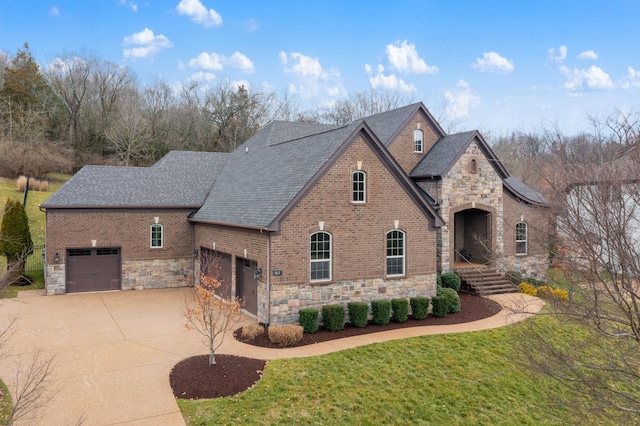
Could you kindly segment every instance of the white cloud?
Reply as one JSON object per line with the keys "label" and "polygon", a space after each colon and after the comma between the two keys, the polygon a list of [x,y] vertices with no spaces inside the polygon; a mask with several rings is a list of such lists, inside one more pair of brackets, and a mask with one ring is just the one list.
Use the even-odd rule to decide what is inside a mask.
{"label": "white cloud", "polygon": [[198,71],[190,76],[189,80],[190,82],[209,83],[216,81],[217,77],[214,73],[202,71]]}
{"label": "white cloud", "polygon": [[581,53],[578,56],[579,59],[595,60],[599,57],[598,56],[593,50],[589,50]]}
{"label": "white cloud", "polygon": [[551,48],[548,50],[548,54],[549,60],[559,62],[561,62],[565,60],[567,55],[567,48],[565,45],[561,45],[557,50],[555,48]]}
{"label": "white cloud", "polygon": [[202,52],[195,58],[189,60],[188,64],[189,68],[200,69],[211,71],[221,71],[226,66],[236,68],[245,73],[253,73],[255,70],[253,62],[248,57],[241,53],[236,51],[231,57],[225,57],[214,52],[210,53]]}
{"label": "white cloud", "polygon": [[475,63],[472,64],[472,68],[477,69],[483,72],[494,72],[509,73],[514,70],[514,66],[513,62],[499,55],[498,53],[492,51],[483,53],[483,58],[477,58]]}
{"label": "white cloud", "polygon": [[438,67],[427,65],[423,59],[419,57],[415,45],[411,44],[405,40],[401,42],[397,41],[393,44],[387,45],[386,49],[387,59],[393,68],[400,72],[410,74],[430,74],[438,72]]}
{"label": "white cloud", "polygon": [[394,74],[386,75],[381,73],[370,77],[369,80],[370,84],[373,89],[377,89],[379,88],[387,90],[391,90],[405,92],[416,92],[416,87],[412,84],[408,84],[403,80],[399,78]]}
{"label": "white cloud", "polygon": [[640,87],[640,71],[636,70],[632,67],[628,67],[628,73],[624,78],[620,80],[619,85],[621,88],[626,89]]}
{"label": "white cloud", "polygon": [[564,87],[571,91],[576,91],[581,89],[585,86],[591,89],[604,89],[613,88],[614,84],[609,75],[600,68],[595,66],[592,66],[586,70],[576,69],[578,68],[570,69],[563,65],[560,70],[566,79]]}
{"label": "white cloud", "polygon": [[209,27],[222,25],[222,16],[212,8],[208,9],[198,0],[181,0],[176,8],[177,14],[189,16],[194,23],[201,24],[206,27]]}
{"label": "white cloud", "polygon": [[144,58],[152,56],[164,48],[168,48],[173,46],[167,37],[163,35],[155,35],[153,31],[147,28],[142,31],[123,38],[123,44],[128,45],[135,46],[130,48],[125,48],[123,53],[125,58],[135,59],[136,58]]}
{"label": "white cloud", "polygon": [[244,27],[247,32],[252,32],[257,31],[260,27],[259,23],[254,19],[253,18],[244,22]]}
{"label": "white cloud", "polygon": [[49,15],[52,16],[60,16],[60,12],[57,6],[52,6],[49,11]]}
{"label": "white cloud", "polygon": [[341,82],[341,76],[338,70],[334,68],[327,69],[323,69],[318,58],[313,58],[298,52],[293,52],[288,54],[281,50],[279,57],[284,69],[285,74],[289,75],[297,81],[289,83],[289,92],[293,94],[297,94],[303,97],[327,96],[333,98],[342,96],[346,93]]}
{"label": "white cloud", "polygon": [[453,91],[447,91],[445,94],[446,105],[445,112],[449,119],[454,120],[466,119],[470,114],[470,111],[478,106],[481,99],[472,93],[469,83],[462,79],[457,82],[457,88]]}
{"label": "white cloud", "polygon": [[134,2],[126,0],[120,0],[119,3],[121,5],[126,6],[132,9],[133,12],[137,12],[138,10],[138,5]]}

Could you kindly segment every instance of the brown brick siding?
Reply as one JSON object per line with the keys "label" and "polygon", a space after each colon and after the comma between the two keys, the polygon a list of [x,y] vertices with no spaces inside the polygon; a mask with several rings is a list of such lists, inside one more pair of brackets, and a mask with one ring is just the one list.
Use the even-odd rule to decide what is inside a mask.
{"label": "brown brick siding", "polygon": [[[389,151],[407,174],[411,171],[435,143],[438,139],[437,135],[422,116],[418,112],[411,121],[387,147]],[[419,128],[423,133],[423,153],[418,153],[414,152],[414,144],[413,131]]]}

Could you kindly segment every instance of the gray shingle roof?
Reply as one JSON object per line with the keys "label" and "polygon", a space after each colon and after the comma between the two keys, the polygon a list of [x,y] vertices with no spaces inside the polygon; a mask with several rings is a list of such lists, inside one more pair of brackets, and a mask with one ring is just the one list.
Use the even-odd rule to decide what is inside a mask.
{"label": "gray shingle roof", "polygon": [[545,197],[540,194],[528,186],[518,178],[514,176],[510,176],[504,179],[504,183],[514,191],[516,195],[520,195],[532,202],[537,203],[544,204],[548,203]]}
{"label": "gray shingle roof", "polygon": [[[314,126],[307,126],[307,131],[301,131],[306,123],[273,122],[251,138],[230,155],[222,172],[219,176],[202,208],[193,216],[194,220],[207,221],[265,228],[269,226],[357,128],[359,123],[338,127],[321,127],[328,131],[301,136]],[[297,138],[285,141],[283,135]]]}
{"label": "gray shingle roof", "polygon": [[229,154],[218,153],[172,151],[151,167],[85,166],[41,205],[45,208],[98,208],[115,207],[119,208],[180,207],[191,208],[201,206]]}
{"label": "gray shingle roof", "polygon": [[455,163],[463,151],[473,139],[478,131],[468,131],[445,136],[436,142],[436,143],[409,174],[412,177],[437,176],[443,176]]}

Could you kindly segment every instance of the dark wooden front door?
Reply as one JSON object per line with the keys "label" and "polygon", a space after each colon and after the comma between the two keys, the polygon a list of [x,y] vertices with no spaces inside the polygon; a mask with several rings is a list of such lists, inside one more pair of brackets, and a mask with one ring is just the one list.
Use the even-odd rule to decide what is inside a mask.
{"label": "dark wooden front door", "polygon": [[201,273],[208,277],[217,279],[220,283],[220,287],[216,290],[216,294],[221,297],[228,300],[232,298],[232,268],[231,255],[217,251],[200,247],[200,269]]}
{"label": "dark wooden front door", "polygon": [[66,293],[97,291],[119,290],[121,282],[121,264],[120,249],[116,248],[94,248],[90,249],[68,249],[66,255]]}
{"label": "dark wooden front door", "polygon": [[236,294],[241,300],[244,309],[252,314],[257,315],[257,294],[258,282],[254,275],[257,267],[257,263],[248,259],[236,258]]}

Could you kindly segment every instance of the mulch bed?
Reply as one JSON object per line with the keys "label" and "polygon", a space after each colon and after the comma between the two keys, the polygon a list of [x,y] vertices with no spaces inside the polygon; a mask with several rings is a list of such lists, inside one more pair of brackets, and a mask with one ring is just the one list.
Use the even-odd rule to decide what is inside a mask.
{"label": "mulch bed", "polygon": [[[229,355],[216,355],[216,364],[210,367],[208,363],[208,355],[203,355],[186,359],[175,365],[170,374],[170,383],[175,397],[186,399],[214,398],[234,395],[251,387],[261,378],[266,362],[267,361]],[[460,292],[461,312],[450,314],[443,318],[437,318],[430,316],[422,320],[413,320],[410,316],[408,321],[401,323],[390,323],[384,326],[370,324],[363,328],[356,328],[347,323],[343,330],[332,332],[321,329],[313,334],[305,334],[302,341],[295,346],[302,346],[347,337],[408,327],[457,324],[474,321],[492,316],[500,312],[501,308],[499,304],[489,299]],[[265,333],[246,343],[261,347],[278,348],[272,344]],[[233,336],[240,340],[240,330],[236,330]]]}

